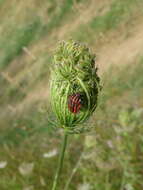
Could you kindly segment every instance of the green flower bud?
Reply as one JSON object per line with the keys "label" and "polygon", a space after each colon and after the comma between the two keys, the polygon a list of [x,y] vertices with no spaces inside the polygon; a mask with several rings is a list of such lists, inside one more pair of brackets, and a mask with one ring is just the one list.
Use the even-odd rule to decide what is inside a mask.
{"label": "green flower bud", "polygon": [[71,132],[76,131],[78,124],[85,122],[94,111],[97,105],[97,101],[98,95],[100,88],[99,84],[100,80],[97,74],[97,68],[95,64],[95,55],[91,54],[88,48],[84,45],[73,41],[74,40],[70,40],[66,42],[61,42],[55,53],[54,58],[54,63],[52,67],[51,76],[51,101],[53,110],[56,115],[59,122],[62,127]]}

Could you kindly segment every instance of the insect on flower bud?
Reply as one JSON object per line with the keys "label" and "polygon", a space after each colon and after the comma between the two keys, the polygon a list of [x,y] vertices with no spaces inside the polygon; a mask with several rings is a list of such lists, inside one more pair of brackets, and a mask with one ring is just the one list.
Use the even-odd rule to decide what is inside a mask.
{"label": "insect on flower bud", "polygon": [[55,53],[54,58],[53,65],[51,71],[51,82],[50,86],[51,90],[51,98],[52,106],[53,110],[56,115],[60,125],[70,131],[77,129],[77,125],[82,123],[87,120],[94,111],[96,109],[98,96],[100,89],[100,80],[97,74],[97,68],[95,64],[95,55],[93,55],[85,45],[72,41],[74,40],[70,40],[64,43],[64,41],[60,43]]}

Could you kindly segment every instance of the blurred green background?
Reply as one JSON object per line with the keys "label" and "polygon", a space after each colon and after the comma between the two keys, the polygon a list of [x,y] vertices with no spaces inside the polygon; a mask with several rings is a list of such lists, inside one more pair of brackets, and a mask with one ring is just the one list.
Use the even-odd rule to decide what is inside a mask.
{"label": "blurred green background", "polygon": [[[61,130],[52,128],[56,125],[55,119],[50,109],[49,90],[49,84],[50,66],[52,63],[52,56],[59,41],[71,38],[86,43],[97,56],[96,62],[99,68],[99,73],[102,79],[103,90],[99,99],[99,106],[87,125],[91,125],[93,129],[90,133],[86,134],[70,136],[68,148],[65,158],[65,163],[58,189],[71,190],[143,190],[143,184],[143,85],[143,0],[35,0],[0,0],[0,190],[51,190],[52,180],[57,166],[57,162],[62,135]],[[76,172],[72,177],[68,189],[66,189],[66,184],[76,166]]]}

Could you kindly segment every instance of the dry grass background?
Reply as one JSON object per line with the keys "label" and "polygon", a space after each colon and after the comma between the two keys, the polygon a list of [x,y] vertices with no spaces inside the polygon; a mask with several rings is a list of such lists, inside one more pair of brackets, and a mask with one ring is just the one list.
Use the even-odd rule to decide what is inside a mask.
{"label": "dry grass background", "polygon": [[[143,4],[143,0],[104,0],[100,1],[96,0],[45,0],[41,1],[35,0],[0,0],[0,106],[0,167],[4,162],[8,164],[4,168],[0,168],[0,190],[42,190],[46,189],[50,190],[57,159],[56,155],[50,158],[45,158],[43,155],[57,149],[61,139],[61,131],[56,131],[52,130],[52,125],[48,118],[54,121],[54,117],[51,112],[49,104],[49,91],[48,82],[50,73],[49,69],[52,62],[51,58],[58,41],[72,38],[87,43],[97,55],[97,62],[104,87],[98,110],[89,123],[97,128],[86,136],[76,136],[70,137],[71,142],[66,157],[65,169],[59,189],[63,189],[65,183],[69,174],[79,157],[79,152],[84,151],[84,157],[80,164],[76,175],[74,176],[69,189],[104,190],[142,190],[143,186],[142,181],[142,172],[140,169],[142,166],[142,112],[143,103],[142,98],[142,76],[143,70],[142,63],[143,37],[143,30],[142,21],[143,13],[142,8]],[[25,172],[27,167],[32,169],[26,175],[21,172],[21,166]],[[46,105],[47,112],[43,111]],[[112,65],[117,65],[113,69]]]}

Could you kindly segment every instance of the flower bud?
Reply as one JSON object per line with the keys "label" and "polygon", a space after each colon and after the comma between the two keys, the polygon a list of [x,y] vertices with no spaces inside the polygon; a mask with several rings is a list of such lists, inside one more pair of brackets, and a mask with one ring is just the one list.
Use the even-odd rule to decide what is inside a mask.
{"label": "flower bud", "polygon": [[75,42],[72,40],[68,40],[70,41],[60,43],[55,53],[54,58],[51,74],[51,82],[50,86],[51,92],[51,101],[53,110],[56,115],[59,122],[61,126],[70,131],[74,131],[77,127],[78,124],[85,122],[94,111],[97,105],[98,94],[100,89],[100,80],[97,74],[97,68],[95,64],[95,57],[85,45]]}

